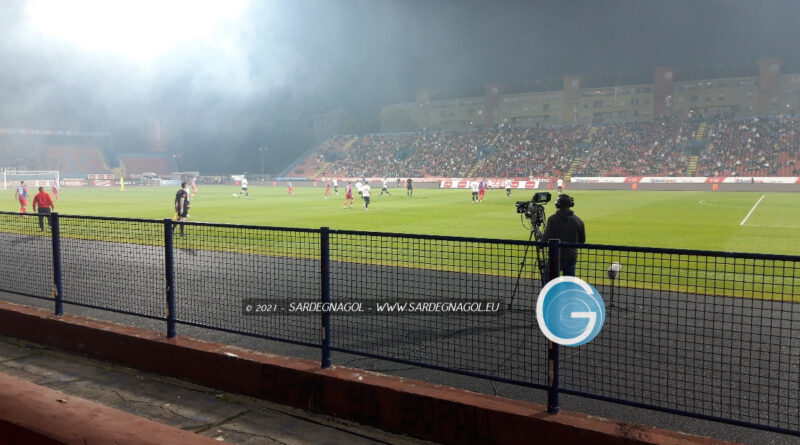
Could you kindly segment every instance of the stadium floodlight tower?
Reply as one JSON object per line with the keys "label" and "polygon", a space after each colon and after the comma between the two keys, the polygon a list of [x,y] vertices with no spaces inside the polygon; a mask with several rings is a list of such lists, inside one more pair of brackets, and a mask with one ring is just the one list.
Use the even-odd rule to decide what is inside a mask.
{"label": "stadium floodlight tower", "polygon": [[257,150],[260,152],[261,158],[261,172],[262,180],[263,182],[264,172],[264,153],[268,152],[268,147],[261,147]]}
{"label": "stadium floodlight tower", "polygon": [[48,187],[54,184],[59,184],[60,178],[59,171],[54,170],[50,171],[31,171],[4,169],[2,172],[2,190],[10,189],[19,185],[20,181],[25,181],[28,187]]}

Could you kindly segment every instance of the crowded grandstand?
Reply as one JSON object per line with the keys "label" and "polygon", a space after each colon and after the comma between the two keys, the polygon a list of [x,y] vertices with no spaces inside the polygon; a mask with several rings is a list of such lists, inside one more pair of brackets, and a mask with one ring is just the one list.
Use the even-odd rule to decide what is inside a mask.
{"label": "crowded grandstand", "polygon": [[[788,115],[765,118],[740,118],[716,114],[689,118],[665,117],[648,122],[617,123],[594,126],[581,124],[555,127],[514,127],[503,125],[491,129],[441,130],[331,137],[300,161],[286,176],[299,178],[418,177],[487,177],[540,178],[586,176],[594,177],[643,176],[800,176],[800,118]],[[113,167],[123,167],[129,179],[150,171],[164,179],[176,170],[172,159],[161,153],[119,154],[117,166],[110,166],[104,150],[89,146],[37,146],[28,144],[7,144],[0,162],[27,170],[57,170],[66,178],[93,173],[112,173]]]}
{"label": "crowded grandstand", "polygon": [[554,177],[589,176],[797,176],[800,172],[796,167],[800,154],[800,118],[788,115],[765,118],[740,118],[717,114],[708,116],[697,115],[690,118],[664,117],[648,122],[617,123],[594,126],[581,124],[556,127],[512,127],[503,125],[490,129],[469,129],[457,131],[433,130],[414,132],[334,137],[326,141],[293,169],[287,176],[312,178],[331,177]]}

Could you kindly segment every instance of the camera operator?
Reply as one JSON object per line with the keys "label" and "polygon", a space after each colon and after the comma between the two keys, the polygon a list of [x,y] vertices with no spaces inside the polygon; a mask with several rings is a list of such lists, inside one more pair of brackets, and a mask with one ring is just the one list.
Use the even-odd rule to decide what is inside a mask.
{"label": "camera operator", "polygon": [[[555,205],[558,210],[548,218],[545,231],[542,237],[542,241],[546,242],[552,239],[558,239],[562,242],[569,243],[585,243],[585,232],[584,223],[571,209],[574,205],[574,200],[570,195],[563,194],[558,197]],[[574,248],[562,248],[560,255],[560,270],[563,275],[575,276],[577,258],[577,250]]]}

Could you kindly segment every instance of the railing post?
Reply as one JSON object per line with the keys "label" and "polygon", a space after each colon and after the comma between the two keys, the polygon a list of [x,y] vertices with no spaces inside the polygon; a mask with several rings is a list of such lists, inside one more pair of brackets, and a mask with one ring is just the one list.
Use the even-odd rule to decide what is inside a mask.
{"label": "railing post", "polygon": [[[548,340],[548,386],[547,409],[548,413],[554,414],[559,413],[559,345],[553,342]],[[548,243],[549,269],[548,280],[552,280],[559,277],[560,273],[560,240],[556,239],[550,239]]]}
{"label": "railing post", "polygon": [[173,233],[172,220],[168,218],[164,220],[164,242],[166,291],[167,319],[167,338],[173,338],[176,336],[175,315],[175,297],[174,274],[173,239]]}
{"label": "railing post", "polygon": [[[321,300],[323,304],[331,302],[330,289],[330,269],[329,246],[329,227],[322,227],[320,230],[320,242]],[[321,320],[322,325],[321,368],[329,368],[331,365],[331,315],[330,311],[322,311]]]}
{"label": "railing post", "polygon": [[55,315],[59,316],[63,315],[63,301],[62,274],[61,261],[60,238],[60,226],[58,212],[54,212],[49,215],[51,231],[52,252],[54,287]]}

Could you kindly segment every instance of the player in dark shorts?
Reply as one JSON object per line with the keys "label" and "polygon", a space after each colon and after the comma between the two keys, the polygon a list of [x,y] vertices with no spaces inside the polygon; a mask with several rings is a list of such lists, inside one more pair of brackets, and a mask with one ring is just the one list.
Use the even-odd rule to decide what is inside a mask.
{"label": "player in dark shorts", "polygon": [[187,218],[190,205],[188,188],[185,181],[181,183],[181,188],[176,194],[174,203],[178,222],[179,222],[180,232],[180,236],[184,236],[184,226],[183,222],[185,222]]}
{"label": "player in dark shorts", "polygon": [[385,177],[382,182],[382,187],[380,195],[382,197],[384,193],[389,194],[387,195],[391,196],[391,194],[388,190],[388,187],[387,180]]}
{"label": "player in dark shorts", "polygon": [[407,194],[408,197],[412,197],[413,193],[412,178],[409,178],[406,180]]}

